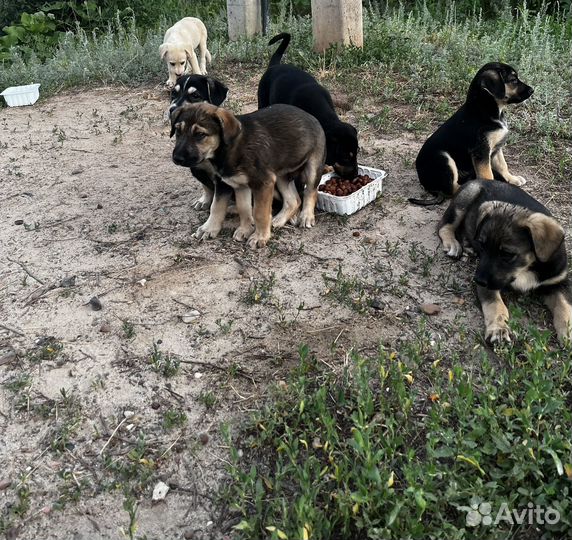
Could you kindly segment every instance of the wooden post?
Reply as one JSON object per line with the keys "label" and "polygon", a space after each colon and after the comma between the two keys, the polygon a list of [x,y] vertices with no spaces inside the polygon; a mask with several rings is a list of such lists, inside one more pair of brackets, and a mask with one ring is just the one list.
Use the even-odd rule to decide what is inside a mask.
{"label": "wooden post", "polygon": [[333,43],[339,43],[345,45],[363,46],[362,0],[312,0],[312,21],[314,41],[314,47],[317,52],[323,52]]}
{"label": "wooden post", "polygon": [[262,30],[262,17],[261,0],[227,0],[227,8],[228,30],[229,38],[232,42],[242,37],[251,37]]}

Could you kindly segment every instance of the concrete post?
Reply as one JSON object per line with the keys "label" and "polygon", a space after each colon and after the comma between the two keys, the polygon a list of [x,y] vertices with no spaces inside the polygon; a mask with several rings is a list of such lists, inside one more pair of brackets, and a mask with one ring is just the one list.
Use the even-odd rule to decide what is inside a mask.
{"label": "concrete post", "polygon": [[337,43],[362,47],[363,41],[362,0],[312,0],[312,21],[314,41],[314,47],[317,52],[322,52],[328,48],[330,44]]}
{"label": "concrete post", "polygon": [[250,37],[262,31],[262,17],[261,0],[227,0],[227,13],[229,38],[232,42],[242,37]]}

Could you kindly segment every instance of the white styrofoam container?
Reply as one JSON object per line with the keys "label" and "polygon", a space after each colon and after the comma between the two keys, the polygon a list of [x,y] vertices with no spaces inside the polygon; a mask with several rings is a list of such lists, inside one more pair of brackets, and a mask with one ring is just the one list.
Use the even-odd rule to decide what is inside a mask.
{"label": "white styrofoam container", "polygon": [[[343,197],[331,195],[322,191],[318,191],[318,195],[317,208],[324,211],[344,215],[351,215],[371,202],[376,199],[377,195],[382,192],[382,186],[383,180],[387,175],[386,171],[369,167],[358,165],[358,175],[369,175],[373,180],[368,184],[351,194]],[[334,172],[322,175],[320,185],[325,184],[327,180],[338,175]]]}
{"label": "white styrofoam container", "polygon": [[36,83],[36,84],[25,85],[6,88],[0,95],[4,96],[4,98],[7,104],[12,107],[30,105],[36,102],[39,97],[39,90],[40,84]]}

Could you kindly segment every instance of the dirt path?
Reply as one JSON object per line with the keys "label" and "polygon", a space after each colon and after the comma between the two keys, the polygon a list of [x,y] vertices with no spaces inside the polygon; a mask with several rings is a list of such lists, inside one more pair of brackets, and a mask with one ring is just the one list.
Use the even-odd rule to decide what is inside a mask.
{"label": "dirt path", "polygon": [[[299,344],[306,343],[332,370],[341,368],[352,350],[366,355],[423,331],[431,344],[446,346],[481,333],[482,322],[469,284],[472,265],[449,261],[440,252],[434,229],[444,207],[424,209],[407,204],[406,196],[421,194],[412,165],[423,138],[404,132],[379,135],[367,121],[377,104],[358,100],[344,116],[360,125],[363,163],[388,170],[383,197],[348,219],[322,213],[311,231],[288,227],[274,235],[268,248],[253,252],[232,240],[230,227],[216,240],[200,243],[191,236],[208,215],[189,206],[201,190],[188,171],[172,164],[168,125],[162,120],[167,98],[159,88],[138,89],[102,88],[57,96],[29,108],[0,109],[0,214],[0,431],[0,482],[12,482],[0,492],[2,526],[15,538],[122,538],[130,523],[124,493],[132,493],[140,502],[135,516],[139,534],[152,538],[210,537],[225,527],[216,507],[216,489],[224,471],[227,448],[219,426],[226,421],[234,426],[259,403],[270,383],[284,379],[296,361]],[[226,79],[232,91],[231,110],[254,111],[258,70]],[[159,478],[172,488],[163,502],[152,504],[150,492]],[[534,192],[545,179],[530,168],[515,168],[529,177]],[[419,310],[422,303],[437,303],[442,312],[429,318]],[[102,308],[95,311],[88,301],[99,298]],[[556,212],[570,212],[564,204]],[[13,518],[17,509],[24,519]]]}

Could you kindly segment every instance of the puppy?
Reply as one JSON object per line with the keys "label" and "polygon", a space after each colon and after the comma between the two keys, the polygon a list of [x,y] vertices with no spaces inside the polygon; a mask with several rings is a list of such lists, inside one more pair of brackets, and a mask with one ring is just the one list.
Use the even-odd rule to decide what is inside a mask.
{"label": "puppy", "polygon": [[499,293],[506,288],[522,292],[536,290],[552,312],[554,325],[561,344],[571,337],[572,323],[572,302],[563,229],[544,206],[518,187],[502,182],[478,179],[463,186],[451,202],[440,223],[438,233],[445,251],[452,257],[459,257],[462,252],[462,243],[466,242],[478,254],[479,260],[474,278],[485,321],[485,338],[491,342],[510,340],[507,323],[508,311]]}
{"label": "puppy", "polygon": [[[222,104],[226,99],[228,92],[228,88],[218,80],[202,75],[191,74],[179,77],[171,91],[171,101],[168,112],[169,117],[174,110],[186,103],[193,103],[206,102],[218,106]],[[191,167],[191,171],[193,175],[203,185],[203,194],[191,203],[194,208],[200,210],[211,206],[214,194],[214,181],[211,175],[213,171],[201,169],[200,167]]]}
{"label": "puppy", "polygon": [[171,90],[171,102],[169,108],[169,113],[186,103],[191,103],[206,102],[218,106],[222,105],[227,98],[228,88],[221,82],[213,78],[202,75],[191,74],[180,76]]}
{"label": "puppy", "polygon": [[[172,113],[172,135],[176,133],[176,143],[173,153],[173,160],[176,164],[189,167],[210,167],[222,181],[216,181],[214,196],[208,220],[197,230],[196,238],[212,238],[217,236],[221,229],[232,190],[228,186],[234,189],[240,224],[234,233],[234,239],[241,241],[247,239],[250,248],[266,246],[271,234],[271,224],[277,229],[296,217],[300,204],[300,197],[291,178],[298,177],[305,186],[303,206],[298,219],[298,226],[311,227],[315,224],[314,210],[317,199],[317,190],[325,158],[325,135],[317,120],[300,109],[287,105],[276,105],[249,114],[234,116],[230,111],[205,103],[181,106]],[[272,220],[272,202],[275,185],[282,196],[283,208]],[[252,213],[252,199],[254,203],[254,217]]]}
{"label": "puppy", "polygon": [[[188,71],[188,62],[190,62],[193,73],[198,74],[206,75],[206,61],[211,62],[211,55],[207,48],[207,31],[205,26],[200,19],[192,17],[185,17],[176,23],[166,31],[163,44],[159,48],[161,59],[167,62],[169,76],[166,82],[167,86],[171,87],[175,85],[177,77]],[[199,47],[200,60],[196,60],[195,47]]]}
{"label": "puppy", "polygon": [[510,65],[499,63],[488,63],[479,70],[470,84],[466,100],[459,110],[433,133],[423,145],[417,157],[415,165],[420,182],[425,189],[438,197],[429,200],[409,199],[411,203],[424,205],[437,204],[443,201],[445,196],[451,197],[464,182],[478,177],[490,180],[497,178],[518,186],[522,185],[526,182],[524,178],[510,173],[503,154],[502,147],[508,135],[508,128],[504,112],[505,107],[509,104],[522,102],[532,95],[533,89],[518,79],[516,71]]}
{"label": "puppy", "polygon": [[357,161],[358,147],[357,130],[349,124],[341,121],[337,115],[329,92],[322,86],[308,73],[294,66],[280,63],[283,55],[290,41],[290,34],[282,33],[270,39],[269,46],[281,40],[280,45],[271,58],[268,69],[262,77],[258,87],[258,108],[261,109],[270,105],[280,103],[294,105],[314,116],[320,123],[325,133],[327,150],[326,164],[333,166],[335,170],[341,177],[354,179],[357,174]]}

